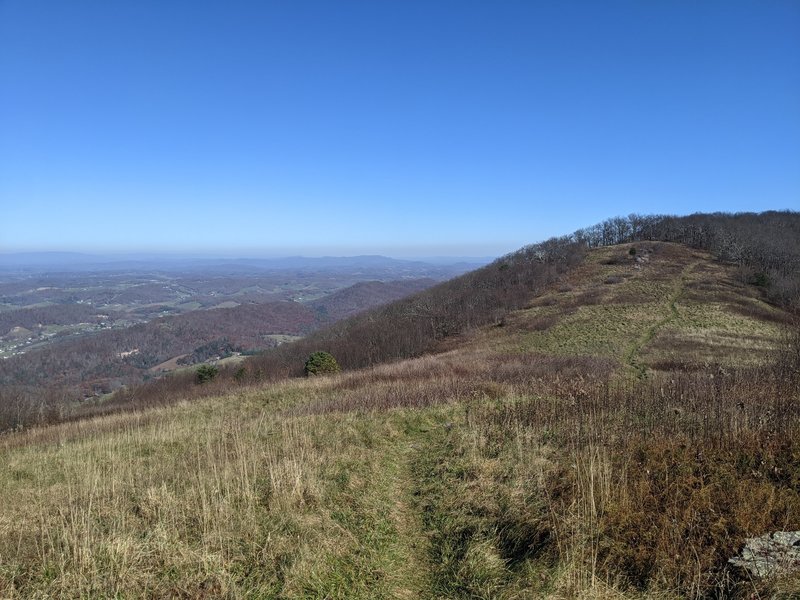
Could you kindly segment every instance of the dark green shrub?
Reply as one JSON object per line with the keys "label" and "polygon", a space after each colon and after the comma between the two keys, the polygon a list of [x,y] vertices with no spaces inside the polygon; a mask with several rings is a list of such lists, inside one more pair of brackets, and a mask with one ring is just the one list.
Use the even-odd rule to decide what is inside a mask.
{"label": "dark green shrub", "polygon": [[215,378],[219,372],[218,368],[212,365],[203,364],[198,367],[196,371],[197,377],[197,383],[202,384],[208,382]]}
{"label": "dark green shrub", "polygon": [[760,287],[768,287],[770,284],[770,278],[768,274],[764,272],[757,272],[752,276],[751,280],[751,284]]}
{"label": "dark green shrub", "polygon": [[335,358],[330,353],[323,351],[316,351],[309,356],[305,363],[304,371],[307,376],[337,373],[341,370],[339,365]]}

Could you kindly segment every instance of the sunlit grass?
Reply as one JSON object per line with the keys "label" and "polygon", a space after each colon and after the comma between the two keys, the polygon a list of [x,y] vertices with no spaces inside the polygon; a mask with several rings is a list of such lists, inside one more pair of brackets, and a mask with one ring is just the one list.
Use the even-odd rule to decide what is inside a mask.
{"label": "sunlit grass", "polygon": [[[72,597],[123,594],[127,597],[260,594],[264,597],[391,597],[390,590],[414,587],[402,569],[408,558],[396,549],[403,544],[387,510],[397,492],[389,478],[393,444],[405,420],[387,416],[366,419],[351,415],[289,417],[280,414],[271,394],[252,392],[245,395],[211,399],[195,405],[155,410],[143,422],[136,415],[98,419],[96,434],[70,438],[52,427],[49,439],[2,450],[5,467],[0,474],[0,595],[26,597],[36,594]],[[312,397],[317,383],[283,387],[286,396]],[[104,429],[104,419],[116,422]]]}
{"label": "sunlit grass", "polygon": [[[658,269],[657,259],[615,284],[604,279],[633,268],[630,263],[604,265],[600,276],[557,283],[536,305],[465,339],[450,351],[334,376],[237,387],[218,397],[24,431],[0,439],[0,597],[21,598],[532,598],[680,598],[720,592],[791,590],[792,582],[747,582],[726,571],[726,562],[745,538],[777,529],[800,529],[800,457],[797,385],[784,371],[748,367],[752,362],[767,365],[780,338],[777,324],[729,310],[728,302],[704,301],[688,284],[709,271],[688,251],[680,269]],[[633,360],[652,365],[663,348],[682,349],[681,358],[696,363],[691,372],[650,370],[641,378],[627,377]],[[596,285],[605,301],[576,304]]]}
{"label": "sunlit grass", "polygon": [[659,250],[638,264],[625,247],[606,248],[591,252],[585,265],[579,267],[562,283],[554,285],[528,308],[509,316],[504,327],[476,336],[475,346],[508,352],[604,356],[633,364],[639,370],[673,364],[704,366],[712,363],[731,366],[761,364],[776,348],[780,338],[782,313],[759,298],[758,291],[734,279],[733,268],[712,261],[705,255],[677,246],[659,246]]}

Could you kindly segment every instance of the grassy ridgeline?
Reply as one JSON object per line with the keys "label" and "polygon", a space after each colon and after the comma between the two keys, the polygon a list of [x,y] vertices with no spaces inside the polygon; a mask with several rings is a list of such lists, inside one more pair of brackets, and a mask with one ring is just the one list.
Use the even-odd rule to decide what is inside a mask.
{"label": "grassy ridgeline", "polygon": [[[526,307],[551,285],[570,277],[589,254],[597,255],[600,248],[613,252],[616,245],[651,245],[684,247],[706,252],[724,262],[727,281],[722,285],[715,279],[722,265],[710,268],[708,262],[699,265],[709,270],[707,279],[693,277],[697,290],[669,284],[664,292],[671,301],[671,313],[677,317],[676,301],[688,291],[687,298],[711,281],[712,292],[724,296],[731,279],[737,285],[755,284],[757,298],[738,297],[740,311],[751,317],[747,324],[770,319],[785,320],[782,311],[766,304],[762,299],[797,312],[800,295],[800,213],[788,211],[759,213],[701,214],[679,217],[661,215],[617,217],[562,237],[527,246],[484,267],[394,303],[366,312],[250,359],[244,367],[222,369],[215,386],[193,387],[193,376],[179,374],[120,390],[104,398],[76,402],[67,389],[57,385],[45,391],[30,384],[41,376],[50,377],[72,367],[36,369],[27,375],[11,366],[13,376],[0,391],[0,431],[170,404],[178,398],[213,396],[242,381],[257,382],[273,381],[302,374],[302,364],[313,351],[330,351],[345,370],[361,368],[441,350],[443,342],[451,342],[491,324],[504,324],[512,312]],[[662,337],[666,345],[650,349],[662,354],[660,367],[681,366],[683,355],[705,345],[704,363],[715,363],[719,345],[739,344],[753,333],[748,330],[735,333],[727,325],[699,344],[682,330],[674,341]],[[596,314],[540,350],[547,352],[560,345],[563,351],[603,352],[603,348],[583,346],[583,339],[569,347],[571,341],[587,334],[604,346],[606,332],[616,336],[628,321],[641,317],[633,305],[628,314],[606,323],[613,326],[604,332],[594,326],[599,324]],[[603,282],[612,287],[623,282],[633,296],[626,301],[629,305],[655,291],[657,286],[636,290],[617,275],[609,275]],[[606,294],[590,289],[588,294],[573,299],[578,306],[604,305]],[[647,367],[638,358],[638,349],[627,345],[630,352],[624,359],[642,375]],[[643,314],[655,320],[656,329],[675,323],[669,314]],[[51,366],[71,361],[69,354],[54,352]],[[708,312],[704,311],[698,324],[701,331],[708,332]],[[554,315],[543,314],[536,326],[543,330]],[[742,354],[760,357],[764,348],[756,347]],[[765,338],[759,330],[751,340],[757,347]],[[648,345],[650,334],[643,331],[639,346]],[[689,269],[678,279],[700,274]],[[643,257],[625,254],[621,262]]]}
{"label": "grassy ridgeline", "polygon": [[756,582],[726,566],[746,538],[775,530],[800,529],[800,341],[781,337],[781,324],[789,318],[704,255],[666,244],[639,264],[622,248],[595,249],[585,263],[503,322],[475,331],[441,353],[328,377],[292,380],[266,387],[217,388],[219,396],[139,412],[104,416],[0,437],[0,597],[459,598],[663,598],[790,594],[800,588],[797,578]]}

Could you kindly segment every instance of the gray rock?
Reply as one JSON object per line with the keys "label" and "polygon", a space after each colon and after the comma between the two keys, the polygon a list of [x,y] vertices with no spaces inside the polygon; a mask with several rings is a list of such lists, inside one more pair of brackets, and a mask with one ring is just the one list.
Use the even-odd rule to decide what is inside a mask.
{"label": "gray rock", "polygon": [[800,570],[800,530],[790,532],[777,532],[747,539],[744,547],[739,556],[729,559],[728,563],[746,570],[753,576],[763,577],[792,572]]}

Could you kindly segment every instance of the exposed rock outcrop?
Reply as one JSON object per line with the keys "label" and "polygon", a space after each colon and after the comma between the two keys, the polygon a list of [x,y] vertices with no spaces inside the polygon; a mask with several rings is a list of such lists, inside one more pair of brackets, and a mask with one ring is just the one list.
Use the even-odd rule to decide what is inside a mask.
{"label": "exposed rock outcrop", "polygon": [[800,570],[800,531],[792,531],[790,532],[777,532],[747,539],[744,547],[739,556],[729,559],[729,563],[746,570],[753,576],[760,577],[766,577]]}

